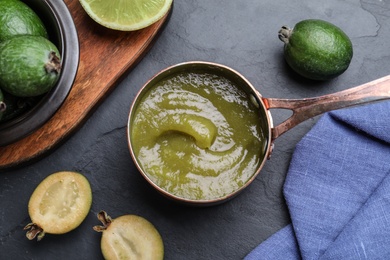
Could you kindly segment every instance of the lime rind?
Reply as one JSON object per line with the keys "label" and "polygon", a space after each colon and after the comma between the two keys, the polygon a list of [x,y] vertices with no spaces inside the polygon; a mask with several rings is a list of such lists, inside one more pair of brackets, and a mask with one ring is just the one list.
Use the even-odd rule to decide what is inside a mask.
{"label": "lime rind", "polygon": [[126,1],[120,0],[113,1],[101,0],[80,0],[81,5],[89,16],[95,21],[105,27],[116,30],[125,31],[133,31],[142,29],[147,27],[160,20],[169,10],[172,4],[173,0],[151,0],[147,1],[143,0],[130,0]]}

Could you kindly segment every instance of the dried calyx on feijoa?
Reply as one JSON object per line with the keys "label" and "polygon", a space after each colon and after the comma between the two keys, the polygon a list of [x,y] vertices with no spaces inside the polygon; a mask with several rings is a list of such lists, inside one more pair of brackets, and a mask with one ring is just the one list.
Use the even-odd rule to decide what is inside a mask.
{"label": "dried calyx on feijoa", "polygon": [[78,227],[83,221],[87,215],[91,207],[92,199],[92,191],[89,182],[86,177],[79,173],[70,171],[60,171],[52,174],[45,178],[36,188],[30,198],[28,206],[29,215],[32,221],[23,229],[28,230],[26,235],[28,239],[33,240],[36,236],[38,241],[42,239],[46,233],[53,234],[64,234]]}
{"label": "dried calyx on feijoa", "polygon": [[113,219],[104,211],[100,211],[97,215],[98,219],[102,222],[103,226],[94,226],[93,229],[98,232],[102,232],[101,245],[101,250],[104,257],[106,260],[121,259],[158,260],[164,258],[164,247],[162,237],[152,223],[142,217],[135,215],[124,215],[117,218]]}

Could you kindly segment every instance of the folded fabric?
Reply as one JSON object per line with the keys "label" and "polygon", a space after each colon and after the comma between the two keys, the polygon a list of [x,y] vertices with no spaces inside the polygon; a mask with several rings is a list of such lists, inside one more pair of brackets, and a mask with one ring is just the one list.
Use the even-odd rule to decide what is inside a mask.
{"label": "folded fabric", "polygon": [[385,101],[378,103],[334,111],[324,114],[316,124],[297,145],[293,155],[283,189],[284,194],[291,218],[291,224],[282,229],[262,243],[246,256],[245,260],[260,259],[390,259],[390,101]]}

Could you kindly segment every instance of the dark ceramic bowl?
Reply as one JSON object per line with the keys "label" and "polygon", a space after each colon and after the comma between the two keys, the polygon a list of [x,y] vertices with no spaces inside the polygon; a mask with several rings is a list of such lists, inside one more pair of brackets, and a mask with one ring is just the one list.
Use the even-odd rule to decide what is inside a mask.
{"label": "dark ceramic bowl", "polygon": [[64,1],[52,0],[24,0],[25,3],[36,12],[43,22],[49,34],[49,38],[57,47],[61,53],[62,61],[62,69],[58,80],[55,86],[49,92],[42,96],[29,101],[28,108],[20,114],[7,120],[0,122],[0,146],[4,146],[15,142],[27,136],[39,128],[53,116],[63,103],[70,92],[76,76],[79,63],[79,44],[77,31],[70,13]]}

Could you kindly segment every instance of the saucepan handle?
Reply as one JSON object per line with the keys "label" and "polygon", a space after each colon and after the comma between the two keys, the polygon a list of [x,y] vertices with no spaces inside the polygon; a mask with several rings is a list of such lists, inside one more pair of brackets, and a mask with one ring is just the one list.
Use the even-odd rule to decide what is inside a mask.
{"label": "saucepan handle", "polygon": [[263,98],[263,101],[267,109],[279,108],[293,110],[293,115],[272,129],[272,139],[274,140],[287,131],[300,123],[308,119],[326,112],[356,105],[358,105],[381,100],[390,99],[390,75],[384,77],[356,87],[331,94],[312,98],[302,99],[289,99],[267,98]]}

